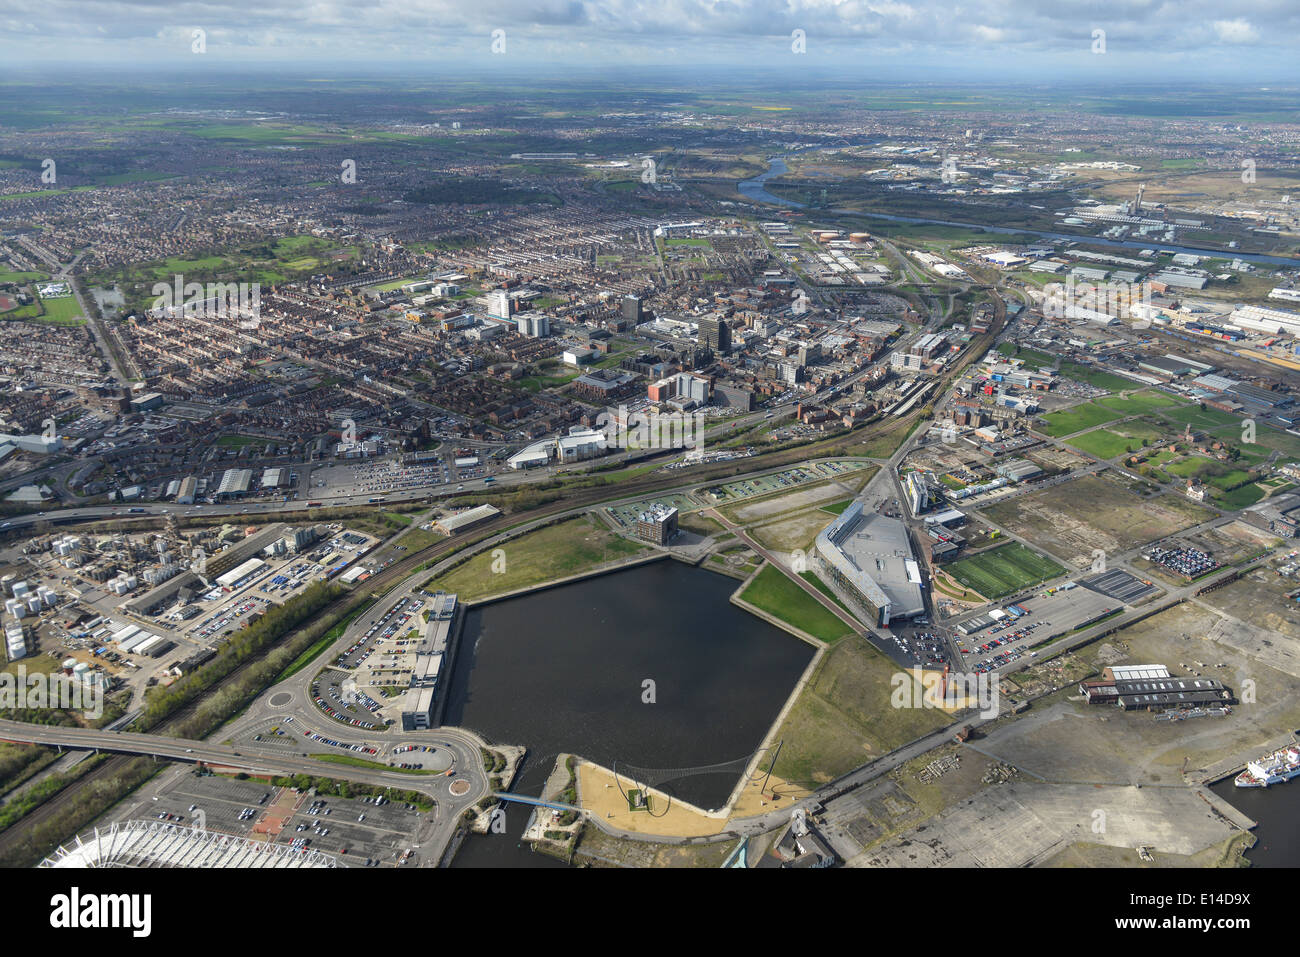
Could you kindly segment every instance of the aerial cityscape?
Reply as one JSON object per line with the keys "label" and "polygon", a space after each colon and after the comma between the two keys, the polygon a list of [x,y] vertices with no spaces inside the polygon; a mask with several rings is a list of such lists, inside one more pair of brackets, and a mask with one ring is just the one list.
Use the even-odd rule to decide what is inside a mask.
{"label": "aerial cityscape", "polygon": [[[18,868],[1126,868],[1250,869],[1295,866],[1300,717],[1300,144],[1293,24],[1265,4],[1193,11],[1183,26],[1133,3],[1021,33],[1014,4],[949,30],[937,5],[859,11],[872,30],[841,29],[817,5],[749,4],[744,32],[686,3],[677,47],[661,14],[599,3],[454,12],[438,3],[409,16],[456,21],[444,60],[413,65],[398,27],[225,3],[227,24],[126,2],[108,33],[26,22],[28,4],[0,3],[8,19],[0,126],[0,572],[5,642],[0,685],[0,865]],[[62,45],[87,68],[56,75],[23,67]],[[855,44],[881,44],[881,73],[854,74]]]}

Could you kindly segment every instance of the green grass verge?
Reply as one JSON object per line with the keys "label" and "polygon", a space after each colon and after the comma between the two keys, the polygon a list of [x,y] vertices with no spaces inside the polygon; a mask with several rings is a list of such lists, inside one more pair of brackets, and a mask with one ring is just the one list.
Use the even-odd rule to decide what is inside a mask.
{"label": "green grass verge", "polygon": [[775,617],[825,642],[835,642],[851,632],[851,628],[805,592],[776,567],[769,563],[738,597]]}
{"label": "green grass verge", "polygon": [[604,563],[635,556],[647,551],[648,547],[614,534],[589,516],[578,516],[504,542],[498,548],[483,552],[425,584],[427,590],[439,589],[458,594],[462,601],[473,601],[484,597],[539,585],[545,582],[582,573]]}

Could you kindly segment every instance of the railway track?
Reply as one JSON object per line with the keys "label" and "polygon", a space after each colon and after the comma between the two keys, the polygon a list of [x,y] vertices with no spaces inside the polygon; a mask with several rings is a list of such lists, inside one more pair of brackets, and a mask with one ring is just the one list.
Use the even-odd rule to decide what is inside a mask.
{"label": "railway track", "polygon": [[[407,556],[368,578],[365,588],[346,593],[320,610],[319,616],[336,613],[341,618],[372,594],[383,594],[419,570],[464,547],[470,547],[520,524],[588,507],[615,498],[625,498],[679,485],[696,484],[779,467],[828,454],[851,437],[851,432],[780,451],[719,463],[706,464],[630,479],[615,485],[600,485],[572,490],[556,500],[523,513],[502,515],[478,527],[472,537],[445,540]],[[125,770],[134,757],[114,756],[43,803],[18,822],[0,834],[0,857],[6,858],[20,849],[33,830],[52,820],[73,803],[78,792],[97,781],[106,781]],[[195,714],[201,700],[240,680],[261,658],[255,657],[243,662],[195,701],[180,708],[153,730],[164,735]],[[1005,322],[1005,308],[999,296],[994,296],[996,316],[988,333],[973,338],[967,358],[942,379],[940,393],[957,374],[990,347]],[[889,437],[901,430],[907,435],[926,410],[918,408],[896,419],[877,418],[854,430],[855,434],[872,428],[873,438]]]}

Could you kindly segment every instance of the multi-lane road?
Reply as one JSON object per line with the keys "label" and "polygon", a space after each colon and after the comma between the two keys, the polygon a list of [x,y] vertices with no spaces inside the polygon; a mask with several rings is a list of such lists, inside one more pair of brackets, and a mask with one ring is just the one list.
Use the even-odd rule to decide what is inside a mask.
{"label": "multi-lane road", "polygon": [[[291,718],[299,730],[308,730],[347,744],[359,743],[364,732],[332,720],[316,707],[310,695],[313,667],[263,692],[241,718],[222,731],[229,744],[171,738],[161,735],[46,727],[0,721],[0,738],[31,743],[130,754],[149,754],[173,760],[200,762],[255,772],[286,774],[313,774],[385,786],[426,791],[439,803],[437,840],[444,845],[453,835],[459,813],[489,793],[478,749],[484,744],[469,732],[452,728],[393,733],[383,759],[396,743],[426,744],[449,751],[453,776],[415,775],[385,768],[335,764],[317,759],[311,753],[285,754],[283,749],[257,748],[252,732],[261,722]],[[134,507],[81,507],[18,517],[0,525],[0,529],[17,529],[43,522],[81,522],[128,516],[154,517],[171,513],[223,515],[293,512],[309,509],[306,502],[265,501],[234,505],[203,507],[158,504]],[[320,660],[331,660],[431,573],[427,570],[400,582],[346,630]],[[583,511],[602,498],[598,489],[577,492],[568,503],[540,509],[522,525],[503,516],[482,530],[489,533],[473,547],[487,547],[499,534],[514,534],[557,513]],[[686,474],[668,473],[624,483],[626,498],[708,480],[709,473],[760,474],[777,467],[768,462],[753,470],[736,472],[734,462],[721,469],[692,469],[694,481]],[[718,424],[715,433],[791,412],[795,400],[772,409],[739,416]],[[815,396],[804,397],[803,402],[831,399],[869,371],[869,366]],[[916,439],[903,445],[877,479],[896,489],[896,465]],[[364,504],[370,496],[359,494],[329,500],[331,505]],[[454,798],[448,787],[455,778],[471,783],[467,792]],[[444,552],[446,545],[409,556],[400,565]],[[746,828],[771,827],[775,818],[765,816],[743,823]],[[892,426],[906,427],[908,420],[887,420]],[[423,490],[412,497],[428,496],[430,490]]]}

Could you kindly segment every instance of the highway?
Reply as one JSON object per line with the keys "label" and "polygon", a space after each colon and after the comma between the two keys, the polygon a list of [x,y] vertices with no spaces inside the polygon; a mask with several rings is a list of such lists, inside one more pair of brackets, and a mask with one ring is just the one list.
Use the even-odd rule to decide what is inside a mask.
{"label": "highway", "polygon": [[[21,742],[206,763],[258,773],[306,774],[427,792],[438,802],[436,843],[441,848],[453,837],[460,812],[489,793],[478,750],[482,743],[470,732],[449,727],[414,733],[391,732],[383,736],[390,746],[408,742],[435,745],[451,751],[456,774],[472,783],[468,793],[454,799],[448,791],[452,778],[330,763],[307,754],[283,754],[257,748],[250,737],[261,722],[291,718],[298,730],[308,729],[347,744],[360,743],[364,731],[332,721],[311,701],[311,679],[319,669],[313,666],[262,692],[242,716],[221,732],[231,745],[127,732],[57,728],[0,721],[0,738]],[[595,504],[630,500],[676,487],[694,487],[715,477],[762,474],[817,455],[818,451],[843,436],[777,453],[629,479],[619,485],[613,497],[608,488],[578,489],[562,500],[527,513],[524,518],[503,515],[474,532],[470,548],[475,551],[559,515],[581,513]],[[370,583],[366,591],[381,591],[384,597],[356,621],[316,660],[330,662],[400,599],[413,591],[436,570],[426,567],[413,576],[410,572],[463,543],[460,539],[450,539],[404,558]],[[164,504],[138,506],[139,512],[120,507],[82,507],[11,519],[0,528],[18,528],[44,521],[63,523],[132,516],[155,517],[172,513],[215,515],[290,513],[308,509],[306,502],[275,501],[201,508]],[[867,488],[897,496],[896,465],[921,437],[906,440]],[[880,434],[910,427],[921,415],[917,409],[903,418],[875,423]],[[790,812],[784,811],[736,823],[746,829],[769,829]],[[870,371],[868,365],[851,377],[804,401],[830,398]],[[723,422],[719,431],[767,418],[767,410]],[[809,594],[838,615],[840,610],[815,590],[805,587]],[[330,504],[364,504],[369,495],[358,494]],[[926,738],[903,749],[909,754],[933,745]],[[881,772],[879,762],[859,770],[869,778]],[[770,411],[786,416],[795,400]],[[947,387],[959,367],[940,379]],[[428,488],[413,495],[427,497]]]}
{"label": "highway", "polygon": [[201,741],[130,732],[43,726],[0,719],[0,739],[11,742],[134,755],[147,755],[174,760],[241,769],[251,773],[310,774],[434,793],[421,776],[321,762],[308,756],[290,757],[243,753],[231,746]]}

